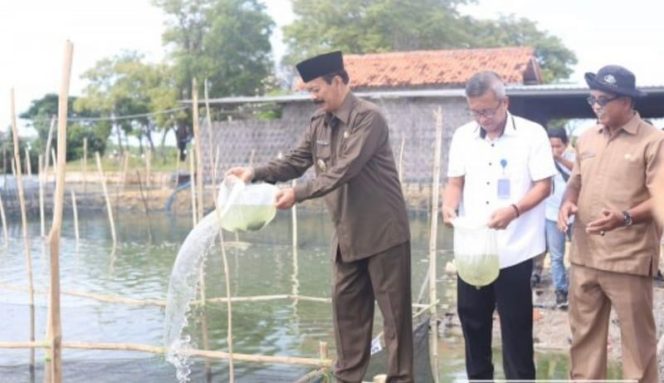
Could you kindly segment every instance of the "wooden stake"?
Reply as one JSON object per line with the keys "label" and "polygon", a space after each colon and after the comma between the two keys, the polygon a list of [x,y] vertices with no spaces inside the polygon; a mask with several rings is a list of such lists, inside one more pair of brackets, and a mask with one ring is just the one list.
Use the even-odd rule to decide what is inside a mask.
{"label": "wooden stake", "polygon": [[[13,135],[14,153],[14,168],[16,179],[21,215],[22,228],[28,283],[28,288],[30,312],[29,324],[30,328],[30,332],[29,336],[31,341],[35,341],[35,321],[33,276],[29,234],[28,233],[26,209],[24,195],[24,188],[21,170],[20,150],[18,134],[18,130],[16,122],[14,89],[10,90],[10,101],[11,105],[10,109],[11,125]],[[33,349],[30,356],[30,370],[34,371],[34,361],[35,357]]]}
{"label": "wooden stake", "polygon": [[73,189],[70,191],[72,203],[73,216],[74,220],[75,235],[77,246],[80,238],[79,231],[78,215],[77,210],[77,202],[75,193]]}
{"label": "wooden stake", "polygon": [[145,152],[146,172],[146,193],[149,193],[149,190],[151,186],[151,152],[152,151],[148,150]]}
{"label": "wooden stake", "polygon": [[87,175],[87,171],[88,143],[87,138],[86,136],[83,140],[83,148],[82,169],[82,174],[83,190],[85,194],[87,191],[87,186],[86,181]]}
{"label": "wooden stake", "polygon": [[29,150],[26,146],[25,151],[25,153],[26,169],[28,177],[31,177],[32,175],[31,163],[30,160]]}
{"label": "wooden stake", "polygon": [[[45,162],[44,166],[47,175],[50,166],[49,161],[49,156],[52,152],[51,146],[54,128],[55,130],[57,119],[55,114],[51,118],[47,140],[44,154]],[[45,181],[49,180],[46,177]],[[52,162],[55,164],[55,161]]]}
{"label": "wooden stake", "polygon": [[108,191],[99,153],[100,152],[95,152],[96,161],[102,187],[105,198],[110,227],[111,227],[111,231],[113,243],[113,253],[116,248],[117,243],[115,227],[111,202]]}
{"label": "wooden stake", "polygon": [[432,366],[432,373],[435,382],[438,382],[438,358],[437,335],[437,313],[436,258],[438,222],[438,215],[440,196],[440,176],[443,126],[443,117],[442,108],[440,107],[434,112],[435,122],[435,144],[433,174],[431,202],[431,225],[429,247],[429,292],[431,308],[430,311],[430,347]]}
{"label": "wooden stake", "polygon": [[44,199],[44,181],[45,171],[43,157],[41,154],[38,157],[38,162],[39,172],[38,176],[39,184],[39,201],[40,223],[40,229],[41,237],[44,238],[45,236],[45,222]]}
{"label": "wooden stake", "polygon": [[62,71],[62,79],[59,96],[58,109],[58,130],[56,175],[56,183],[53,222],[49,235],[51,271],[50,276],[50,306],[49,321],[51,338],[49,339],[50,349],[51,377],[53,383],[60,383],[62,379],[62,369],[61,350],[62,334],[60,312],[60,298],[59,259],[60,251],[59,244],[64,206],[65,170],[67,138],[68,97],[73,51],[73,44],[68,40],[65,45],[64,59]]}
{"label": "wooden stake", "polygon": [[203,217],[204,204],[203,193],[203,177],[202,144],[202,139],[199,125],[198,102],[198,92],[196,78],[192,79],[192,80],[193,120],[193,124],[196,164],[196,174],[197,206],[197,221],[200,221]]}
{"label": "wooden stake", "polygon": [[195,184],[196,186],[196,180],[197,176],[195,173],[195,164],[194,153],[196,150],[192,144],[190,156],[190,182],[192,213],[192,220],[193,224],[192,227],[195,227],[198,221],[197,206],[196,189]]}

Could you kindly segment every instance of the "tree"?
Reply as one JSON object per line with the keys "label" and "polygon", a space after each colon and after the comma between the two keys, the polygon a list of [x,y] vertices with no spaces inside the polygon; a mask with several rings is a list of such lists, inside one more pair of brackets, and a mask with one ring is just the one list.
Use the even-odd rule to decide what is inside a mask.
{"label": "tree", "polygon": [[191,81],[195,77],[201,85],[206,78],[210,84],[209,93],[214,96],[262,94],[262,82],[272,71],[270,36],[274,23],[258,0],[153,0],[154,4],[162,9],[170,17],[163,38],[165,44],[171,48],[170,57],[173,61],[179,95],[186,99],[191,98]]}
{"label": "tree", "polygon": [[151,150],[155,150],[151,134],[154,128],[162,129],[166,133],[172,126],[171,115],[158,113],[176,108],[177,104],[176,92],[170,68],[162,64],[148,64],[143,62],[143,56],[136,52],[124,52],[118,55],[100,60],[95,67],[85,72],[82,77],[89,82],[83,92],[84,96],[75,103],[76,110],[94,110],[105,117],[104,123],[110,123],[115,131],[119,149],[123,150],[122,135],[134,135],[138,138],[141,145],[144,137],[148,140]]}
{"label": "tree", "polygon": [[[69,122],[67,134],[67,160],[74,160],[83,156],[83,137],[88,137],[88,149],[92,151],[99,151],[103,152],[108,134],[108,127],[101,124],[93,124],[85,123],[82,119],[96,118],[100,116],[88,110],[75,111],[74,106],[78,97],[70,96],[68,100],[68,116]],[[52,117],[57,117],[58,107],[58,94],[46,94],[41,98],[32,101],[29,109],[18,116],[31,122],[28,123],[37,131],[38,137],[31,144],[31,148],[41,154],[50,156],[50,153],[45,153]],[[57,148],[57,131],[53,131],[51,148]],[[37,161],[33,160],[33,169]]]}
{"label": "tree", "polygon": [[566,78],[571,72],[570,66],[576,63],[576,56],[557,38],[537,29],[536,24],[528,19],[503,18],[497,21],[484,20],[480,21],[469,16],[461,16],[456,7],[469,3],[473,0],[338,0],[333,2],[326,0],[292,0],[296,19],[284,29],[284,39],[289,49],[284,61],[289,64],[325,51],[340,49],[347,53],[361,54],[378,52],[487,47],[514,45],[528,45],[535,48],[535,54],[543,70],[545,82]]}

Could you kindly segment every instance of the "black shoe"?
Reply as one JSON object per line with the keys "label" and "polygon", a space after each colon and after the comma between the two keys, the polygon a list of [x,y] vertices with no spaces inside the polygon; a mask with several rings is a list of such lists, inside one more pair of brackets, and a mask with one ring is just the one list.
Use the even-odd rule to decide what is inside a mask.
{"label": "black shoe", "polygon": [[538,287],[540,285],[541,281],[541,277],[538,272],[537,274],[536,272],[531,275],[531,287],[534,288]]}
{"label": "black shoe", "polygon": [[561,309],[567,309],[568,305],[568,299],[567,295],[568,295],[566,291],[558,290],[555,291],[556,303],[556,308]]}

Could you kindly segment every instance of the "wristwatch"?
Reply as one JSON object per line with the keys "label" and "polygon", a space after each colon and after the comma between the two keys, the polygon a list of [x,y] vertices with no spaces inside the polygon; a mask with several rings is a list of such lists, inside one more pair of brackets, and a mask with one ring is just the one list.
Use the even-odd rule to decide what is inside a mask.
{"label": "wristwatch", "polygon": [[632,225],[633,223],[633,219],[631,214],[627,210],[622,212],[623,216],[623,222],[624,226],[628,227]]}

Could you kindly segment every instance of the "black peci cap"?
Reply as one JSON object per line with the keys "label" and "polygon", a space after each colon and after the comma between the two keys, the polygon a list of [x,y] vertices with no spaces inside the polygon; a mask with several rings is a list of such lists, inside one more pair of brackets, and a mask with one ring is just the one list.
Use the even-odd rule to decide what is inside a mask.
{"label": "black peci cap", "polygon": [[344,69],[342,51],[336,51],[323,54],[307,59],[295,65],[302,79],[305,83],[324,75],[337,72]]}

